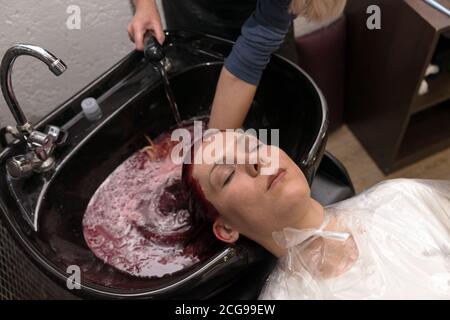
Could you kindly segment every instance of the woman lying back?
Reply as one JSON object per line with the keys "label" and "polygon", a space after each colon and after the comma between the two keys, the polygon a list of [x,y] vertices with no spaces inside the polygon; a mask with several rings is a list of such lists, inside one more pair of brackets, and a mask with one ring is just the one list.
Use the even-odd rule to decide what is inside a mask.
{"label": "woman lying back", "polygon": [[[212,155],[214,161],[197,161],[193,164],[185,164],[183,168],[183,181],[191,191],[192,203],[191,210],[195,221],[207,223],[217,239],[227,243],[234,243],[241,235],[255,241],[279,258],[278,265],[272,273],[261,294],[260,299],[450,299],[450,181],[397,179],[382,182],[352,198],[324,208],[310,196],[309,186],[300,168],[279,148],[263,144],[251,136],[235,133],[231,136],[221,132],[206,138],[192,150],[191,158],[202,159]],[[262,174],[265,168],[272,168],[273,154],[277,154],[277,166],[267,174]],[[238,157],[247,161],[238,163]],[[221,161],[231,157],[234,161]]]}

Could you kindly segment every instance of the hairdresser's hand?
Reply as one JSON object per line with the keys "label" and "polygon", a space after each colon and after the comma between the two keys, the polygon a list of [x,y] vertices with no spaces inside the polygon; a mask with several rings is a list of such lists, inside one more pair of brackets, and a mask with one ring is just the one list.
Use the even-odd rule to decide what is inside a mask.
{"label": "hairdresser's hand", "polygon": [[130,40],[134,42],[137,50],[142,51],[144,50],[144,37],[147,32],[151,33],[156,39],[162,45],[165,39],[165,35],[163,31],[161,20],[157,7],[156,0],[135,0],[136,9],[136,13],[131,21],[128,26],[128,32]]}

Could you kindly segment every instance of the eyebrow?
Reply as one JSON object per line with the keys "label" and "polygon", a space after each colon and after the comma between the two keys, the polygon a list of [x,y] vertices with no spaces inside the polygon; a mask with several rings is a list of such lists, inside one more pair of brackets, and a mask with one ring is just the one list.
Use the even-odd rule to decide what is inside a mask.
{"label": "eyebrow", "polygon": [[[220,165],[224,163],[222,163],[217,163],[220,161],[216,161],[213,166],[209,172],[208,179],[209,184],[214,188],[214,184],[213,184],[211,179],[212,175],[213,172],[215,168],[216,168]],[[224,162],[225,158],[226,158],[226,154],[224,154],[222,158],[222,161]]]}

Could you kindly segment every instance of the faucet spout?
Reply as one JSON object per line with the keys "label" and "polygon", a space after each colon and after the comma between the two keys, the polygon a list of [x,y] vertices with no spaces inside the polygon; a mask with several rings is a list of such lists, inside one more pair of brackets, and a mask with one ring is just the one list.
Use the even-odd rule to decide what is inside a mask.
{"label": "faucet spout", "polygon": [[63,61],[59,59],[45,49],[40,47],[28,44],[17,44],[7,50],[1,62],[0,69],[0,83],[4,98],[9,108],[17,123],[16,129],[11,126],[6,126],[6,132],[25,143],[25,154],[17,155],[7,160],[6,167],[9,176],[16,179],[29,175],[34,171],[40,173],[48,171],[54,167],[55,161],[52,155],[55,147],[65,143],[67,136],[67,132],[55,126],[47,126],[44,132],[34,130],[33,125],[27,118],[18,103],[14,93],[11,78],[12,72],[12,68],[17,57],[24,55],[32,56],[40,60],[46,64],[51,72],[57,76],[61,75],[67,68]]}
{"label": "faucet spout", "polygon": [[28,44],[17,44],[8,49],[3,57],[0,68],[0,82],[3,95],[7,104],[17,123],[17,128],[23,133],[27,134],[31,133],[32,129],[31,123],[28,120],[18,103],[14,93],[11,78],[12,72],[12,68],[17,57],[24,55],[32,56],[44,62],[49,68],[51,72],[57,76],[61,75],[67,68],[64,62],[45,49],[40,47]]}

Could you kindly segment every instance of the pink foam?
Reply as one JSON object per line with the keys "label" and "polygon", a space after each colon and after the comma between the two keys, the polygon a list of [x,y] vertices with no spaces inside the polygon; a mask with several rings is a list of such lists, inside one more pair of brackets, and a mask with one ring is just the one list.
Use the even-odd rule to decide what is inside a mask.
{"label": "pink foam", "polygon": [[170,134],[164,134],[157,139],[150,150],[141,150],[136,152],[112,172],[97,190],[88,205],[83,220],[83,229],[86,242],[95,255],[106,263],[132,275],[142,277],[161,277],[175,272],[199,262],[199,250],[192,244],[187,244],[190,227],[190,215],[187,209],[187,199],[180,182],[181,178],[181,166],[173,163],[170,158],[170,152],[175,143],[170,141]]}

